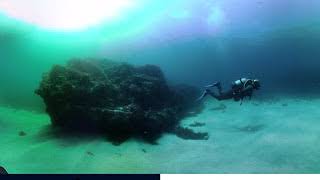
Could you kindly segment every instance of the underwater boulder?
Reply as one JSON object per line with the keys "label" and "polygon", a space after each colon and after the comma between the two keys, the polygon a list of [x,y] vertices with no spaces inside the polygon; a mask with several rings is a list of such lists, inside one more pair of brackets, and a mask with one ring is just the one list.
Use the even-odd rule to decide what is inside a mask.
{"label": "underwater boulder", "polygon": [[199,109],[199,104],[194,104],[195,97],[199,94],[199,91],[193,87],[187,86],[169,87],[163,74],[159,67],[151,65],[136,67],[129,64],[107,60],[79,60],[75,59],[68,62],[66,66],[57,65],[53,66],[50,72],[44,75],[39,87],[35,92],[42,97],[46,106],[46,111],[49,115],[51,119],[52,125],[68,131],[86,132],[91,131],[104,133],[113,141],[123,141],[132,136],[141,137],[146,140],[151,141],[155,141],[164,132],[169,132],[175,129],[181,119],[193,108]]}

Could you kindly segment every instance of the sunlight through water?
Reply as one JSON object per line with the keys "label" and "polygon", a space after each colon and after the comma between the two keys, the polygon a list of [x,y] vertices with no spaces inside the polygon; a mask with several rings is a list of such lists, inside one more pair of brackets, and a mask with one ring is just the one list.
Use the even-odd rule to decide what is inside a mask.
{"label": "sunlight through water", "polygon": [[25,1],[21,2],[20,0],[2,0],[0,3],[0,11],[9,16],[29,23],[34,24],[43,28],[53,30],[64,30],[68,31],[85,29],[92,26],[98,25],[104,22],[113,21],[120,17],[128,10],[134,7],[136,1],[128,0],[116,0],[118,1],[110,0],[53,0],[55,1],[47,0],[33,0]]}

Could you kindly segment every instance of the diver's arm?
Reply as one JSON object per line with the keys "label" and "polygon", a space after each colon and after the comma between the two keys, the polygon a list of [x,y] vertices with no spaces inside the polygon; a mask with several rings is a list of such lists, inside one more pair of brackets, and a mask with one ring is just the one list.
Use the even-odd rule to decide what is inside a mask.
{"label": "diver's arm", "polygon": [[251,85],[248,86],[241,91],[246,92],[247,92],[255,90],[253,89],[255,88]]}
{"label": "diver's arm", "polygon": [[243,97],[247,97],[245,96],[249,97],[250,101],[254,90],[254,87],[251,85],[250,85],[248,86],[242,90],[242,93]]}

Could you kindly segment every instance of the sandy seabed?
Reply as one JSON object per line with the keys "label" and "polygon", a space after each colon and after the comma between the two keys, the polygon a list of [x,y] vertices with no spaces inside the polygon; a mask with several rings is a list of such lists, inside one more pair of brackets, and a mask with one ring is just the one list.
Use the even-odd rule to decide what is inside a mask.
{"label": "sandy seabed", "polygon": [[0,165],[5,167],[9,173],[320,173],[320,98],[310,98],[295,96],[273,96],[276,98],[245,101],[243,105],[232,101],[219,102],[211,99],[206,100],[206,110],[196,116],[187,118],[181,122],[185,127],[197,122],[206,124],[200,127],[192,127],[195,131],[208,132],[210,136],[208,140],[187,140],[181,139],[171,134],[166,134],[158,141],[159,145],[153,145],[132,139],[119,146],[114,146],[102,137],[88,136],[58,136],[50,133],[50,121],[48,115],[1,106],[0,111]]}

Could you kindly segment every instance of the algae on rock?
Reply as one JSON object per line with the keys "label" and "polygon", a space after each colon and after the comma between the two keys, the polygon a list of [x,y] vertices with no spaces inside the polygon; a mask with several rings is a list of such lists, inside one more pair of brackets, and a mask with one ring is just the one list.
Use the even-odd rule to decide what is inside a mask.
{"label": "algae on rock", "polygon": [[198,94],[198,90],[189,86],[181,86],[173,88],[169,87],[163,74],[159,67],[151,65],[136,67],[129,64],[107,60],[70,60],[66,66],[55,65],[50,72],[44,75],[39,88],[35,92],[42,97],[46,105],[46,110],[50,117],[53,125],[68,131],[95,131],[104,133],[112,140],[123,141],[132,136],[137,136],[149,141],[154,141],[164,132],[169,132],[175,129],[182,117],[186,115],[189,110],[200,106],[195,106],[194,99]]}

